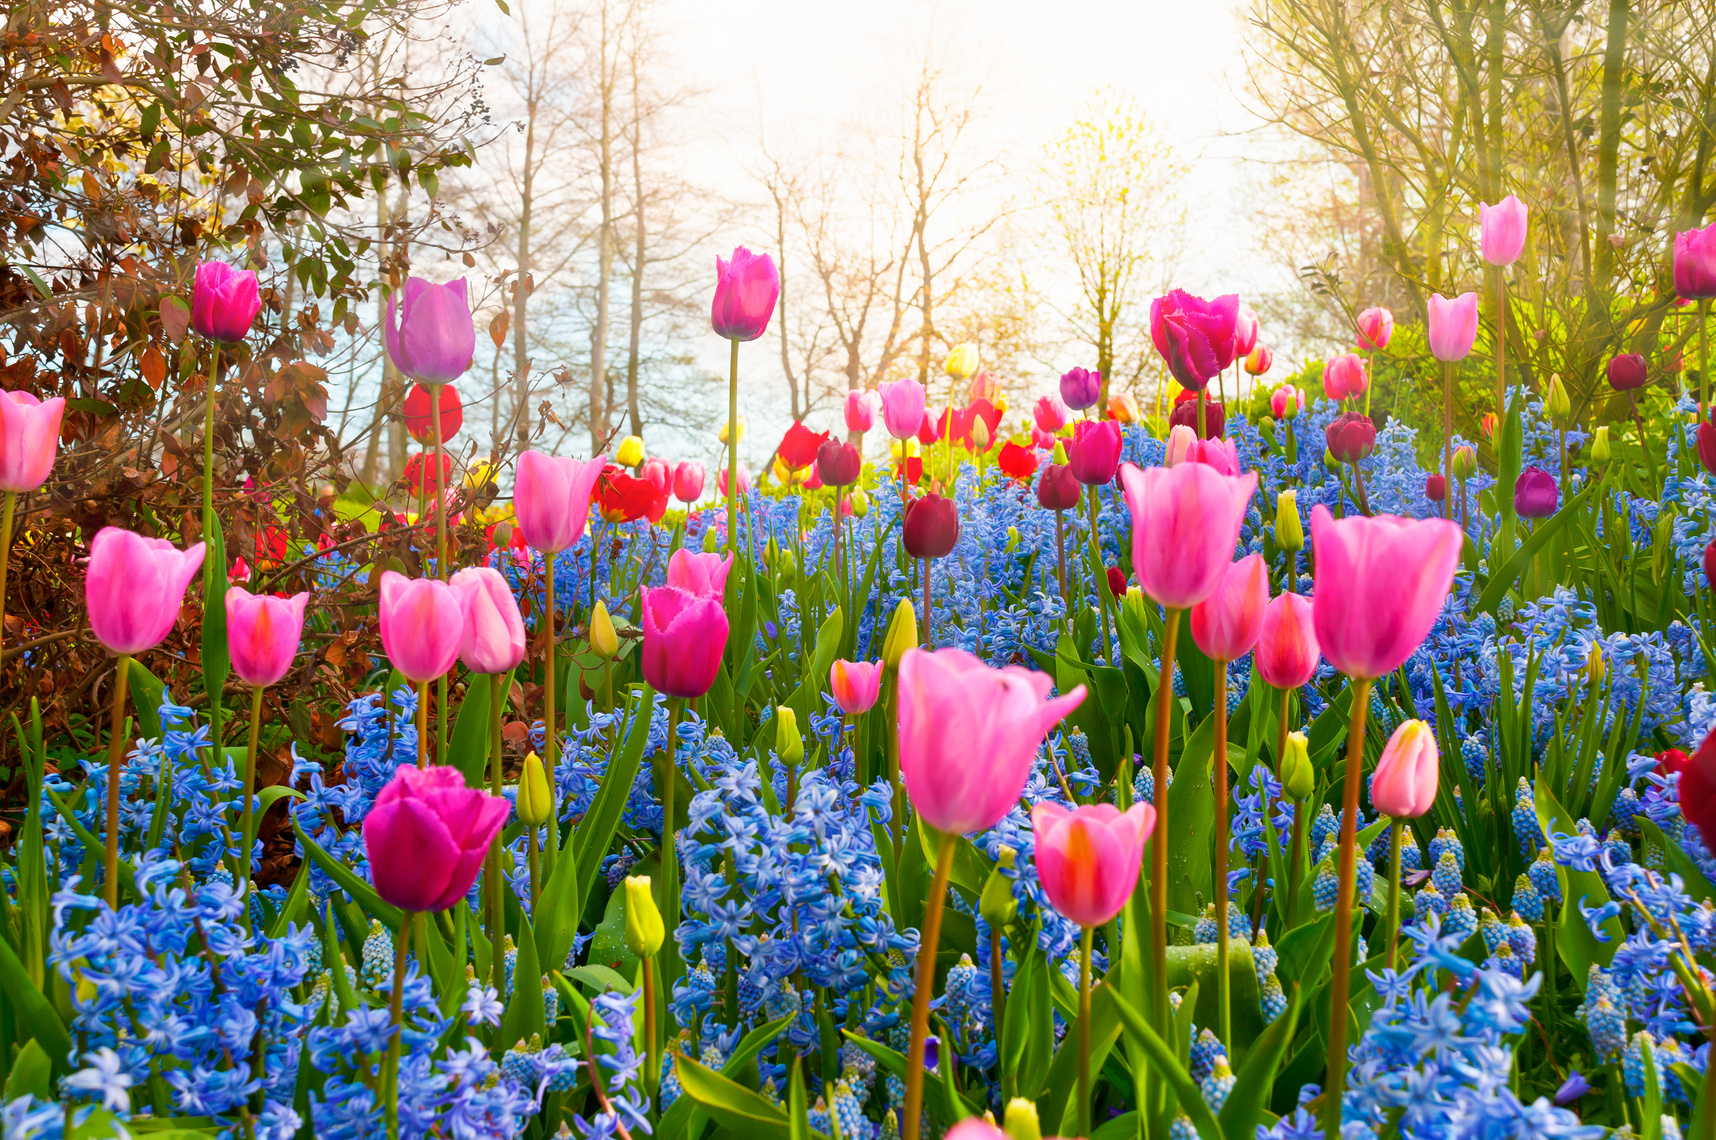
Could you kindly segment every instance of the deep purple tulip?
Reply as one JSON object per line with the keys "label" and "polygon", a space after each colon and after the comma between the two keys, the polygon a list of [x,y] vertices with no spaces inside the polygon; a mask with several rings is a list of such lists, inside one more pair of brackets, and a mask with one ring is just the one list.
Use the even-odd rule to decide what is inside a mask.
{"label": "deep purple tulip", "polygon": [[[1101,373],[1076,367],[1062,374],[1060,381],[1061,399],[1069,409],[1082,411],[1095,405],[1100,397]],[[1058,428],[1044,428],[1050,431],[1058,430]]]}
{"label": "deep purple tulip", "polygon": [[1081,484],[1068,465],[1060,464],[1048,464],[1039,477],[1036,491],[1039,504],[1048,509],[1060,511],[1077,508],[1079,501]]}
{"label": "deep purple tulip", "polygon": [[1514,493],[1515,511],[1522,517],[1535,519],[1546,518],[1555,513],[1558,504],[1559,490],[1554,478],[1548,471],[1536,466],[1529,466],[1524,469],[1516,482]]}
{"label": "deep purple tulip", "polygon": [[718,280],[711,311],[712,326],[717,335],[730,340],[749,341],[760,338],[766,331],[781,290],[780,277],[769,255],[754,255],[743,246],[736,248],[730,261],[717,257]]}
{"label": "deep purple tulip", "polygon": [[1648,368],[1645,358],[1639,353],[1624,353],[1611,358],[1606,367],[1607,378],[1612,388],[1618,391],[1628,391],[1638,389],[1648,383]]}
{"label": "deep purple tulip", "polygon": [[818,447],[816,461],[818,477],[825,486],[841,487],[857,482],[862,470],[862,458],[856,446],[836,439],[829,439]]}
{"label": "deep purple tulip", "polygon": [[1368,457],[1374,449],[1376,440],[1376,430],[1370,418],[1356,412],[1346,412],[1330,423],[1325,430],[1327,448],[1339,461],[1351,464]]}
{"label": "deep purple tulip", "polygon": [[[1222,403],[1213,399],[1206,399],[1204,408],[1205,432],[1201,438],[1212,440],[1225,438],[1225,409]],[[1184,425],[1196,433],[1198,428],[1197,399],[1191,398],[1176,401],[1171,410],[1168,421],[1170,430],[1176,426]]]}
{"label": "deep purple tulip", "polygon": [[194,329],[206,339],[227,343],[242,341],[246,337],[261,306],[256,272],[237,270],[223,262],[211,261],[198,264],[193,285],[191,321]]}
{"label": "deep purple tulip", "polygon": [[1176,288],[1151,303],[1151,339],[1173,375],[1188,390],[1200,390],[1214,377],[1231,364],[1236,355],[1236,327],[1240,302],[1236,294],[1225,294],[1210,302]]}
{"label": "deep purple tulip", "polygon": [[1446,478],[1442,473],[1431,473],[1426,478],[1424,494],[1428,500],[1439,503],[1445,501],[1447,493]]}
{"label": "deep purple tulip", "polygon": [[414,277],[407,280],[399,298],[388,297],[383,333],[387,352],[395,366],[403,373],[426,384],[439,385],[455,380],[470,367],[475,347],[474,326],[468,302],[466,284],[462,277],[442,286]]}
{"label": "deep purple tulip", "polygon": [[1119,467],[1122,445],[1122,439],[1119,426],[1115,421],[1080,420],[1075,425],[1075,433],[1067,448],[1070,469],[1079,482],[1091,486],[1102,485],[1112,482]]}
{"label": "deep purple tulip", "polygon": [[1673,249],[1673,273],[1676,292],[1683,299],[1705,300],[1716,296],[1716,225],[1676,233]]}
{"label": "deep purple tulip", "polygon": [[960,523],[957,507],[953,500],[932,493],[908,502],[903,531],[903,541],[907,554],[913,558],[926,559],[940,558],[951,552],[959,537]]}

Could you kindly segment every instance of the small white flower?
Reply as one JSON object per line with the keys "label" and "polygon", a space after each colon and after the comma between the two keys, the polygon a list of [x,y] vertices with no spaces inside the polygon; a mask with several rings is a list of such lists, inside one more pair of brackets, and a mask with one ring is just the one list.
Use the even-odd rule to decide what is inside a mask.
{"label": "small white flower", "polygon": [[467,998],[460,1007],[471,1025],[485,1024],[493,1026],[499,1024],[505,1008],[498,999],[498,992],[492,987],[473,981],[469,986]]}

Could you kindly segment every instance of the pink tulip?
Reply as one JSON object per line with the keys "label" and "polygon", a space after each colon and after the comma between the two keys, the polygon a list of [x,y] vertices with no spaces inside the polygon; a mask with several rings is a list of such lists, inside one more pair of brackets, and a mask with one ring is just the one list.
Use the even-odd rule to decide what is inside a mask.
{"label": "pink tulip", "polygon": [[1001,392],[1000,382],[996,374],[990,371],[980,371],[973,376],[968,384],[967,403],[968,407],[980,399],[987,401],[992,406],[999,403]]}
{"label": "pink tulip", "polygon": [[1428,339],[1434,358],[1444,362],[1456,362],[1465,358],[1472,349],[1478,325],[1478,295],[1474,292],[1467,292],[1451,300],[1438,293],[1433,293],[1428,302]]}
{"label": "pink tulip", "polygon": [[1439,757],[1434,730],[1423,720],[1409,719],[1400,724],[1387,743],[1375,769],[1370,791],[1372,804],[1380,814],[1398,819],[1416,818],[1430,810],[1435,800],[1439,773]]}
{"label": "pink tulip", "polygon": [[1324,367],[1322,378],[1325,396],[1331,400],[1338,401],[1363,394],[1369,383],[1363,359],[1354,353],[1345,353],[1332,358]]}
{"label": "pink tulip", "polygon": [[463,277],[443,285],[412,277],[405,282],[396,316],[395,297],[388,298],[383,329],[385,346],[390,359],[401,372],[426,384],[439,385],[453,381],[469,369],[475,350],[475,332]]}
{"label": "pink tulip", "polygon": [[240,271],[223,262],[213,261],[198,264],[194,279],[190,322],[198,334],[216,342],[234,343],[244,340],[261,306],[257,274],[251,271]]}
{"label": "pink tulip", "polygon": [[[748,465],[741,461],[738,465],[738,490],[740,494],[747,494],[751,491],[752,483]],[[728,479],[728,468],[724,465],[717,469],[717,493],[723,498],[727,497]]]}
{"label": "pink tulip", "polygon": [[51,470],[56,457],[64,399],[57,396],[42,402],[33,394],[21,391],[0,391],[0,491],[19,493],[32,491],[40,487]]}
{"label": "pink tulip", "polygon": [[1694,229],[1676,233],[1673,245],[1673,278],[1677,295],[1684,300],[1702,300],[1716,297],[1716,223],[1701,229]]}
{"label": "pink tulip", "polygon": [[725,584],[734,562],[734,555],[730,551],[724,556],[713,553],[695,552],[682,548],[673,553],[668,562],[666,585],[677,587],[700,597],[713,597],[719,600],[724,596]]}
{"label": "pink tulip", "polygon": [[944,1140],[1011,1140],[1008,1133],[992,1124],[982,1117],[967,1116],[951,1127],[944,1136]]}
{"label": "pink tulip", "polygon": [[1182,463],[1174,467],[1143,470],[1129,463],[1121,466],[1120,479],[1133,524],[1132,555],[1137,581],[1144,592],[1167,609],[1187,609],[1214,594],[1232,560],[1242,522],[1258,480],[1255,472],[1227,476],[1206,463]]}
{"label": "pink tulip", "polygon": [[832,665],[830,673],[830,691],[837,705],[848,715],[858,715],[870,709],[878,698],[882,672],[882,662],[854,662],[838,659]]}
{"label": "pink tulip", "polygon": [[250,582],[252,575],[251,568],[243,556],[237,556],[228,576],[229,583],[239,583]]}
{"label": "pink tulip", "polygon": [[1171,427],[1165,446],[1165,466],[1171,467],[1187,460],[1192,450],[1199,441],[1195,429],[1186,424],[1178,424]]}
{"label": "pink tulip", "polygon": [[1052,452],[1057,442],[1056,436],[1035,426],[1032,430],[1032,446]]}
{"label": "pink tulip", "polygon": [[714,683],[729,636],[729,623],[718,596],[700,596],[679,587],[671,585],[641,590],[643,638],[641,664],[645,680],[657,691],[673,697],[702,697]]}
{"label": "pink tulip", "polygon": [[567,457],[554,457],[532,450],[523,453],[518,460],[514,492],[514,507],[518,528],[527,545],[543,553],[556,553],[575,545],[582,537],[588,520],[592,493],[604,467],[605,455],[583,462]]}
{"label": "pink tulip", "polygon": [[1082,805],[1072,809],[1047,801],[1038,801],[1031,812],[1038,877],[1052,907],[1064,917],[1087,929],[1102,926],[1117,916],[1138,885],[1144,846],[1154,829],[1156,814],[1153,806],[1140,800],[1123,813],[1111,804]]}
{"label": "pink tulip", "polygon": [[412,683],[420,684],[448,673],[459,655],[464,635],[465,616],[459,593],[449,583],[429,578],[412,579],[391,570],[383,573],[380,585],[379,623],[383,649],[395,668]]}
{"label": "pink tulip", "polygon": [[510,809],[507,800],[467,786],[458,769],[448,766],[421,769],[408,765],[399,767],[363,820],[362,833],[374,887],[383,900],[405,911],[422,912],[445,910],[467,896],[494,838],[507,822]]}
{"label": "pink tulip", "polygon": [[760,338],[766,331],[781,290],[781,280],[769,255],[754,255],[743,246],[735,249],[730,261],[717,257],[717,285],[711,308],[712,326],[717,335],[730,340],[749,341]]}
{"label": "pink tulip", "polygon": [[924,387],[915,379],[907,378],[898,381],[884,382],[878,385],[882,403],[884,423],[890,434],[896,439],[905,440],[917,435],[925,420],[926,394]]}
{"label": "pink tulip", "polygon": [[672,487],[674,497],[683,503],[689,504],[697,501],[702,495],[705,483],[705,470],[701,463],[687,460],[681,463],[674,469]]}
{"label": "pink tulip", "polygon": [[1268,573],[1261,554],[1251,554],[1229,565],[1215,593],[1192,608],[1190,619],[1191,632],[1196,643],[1206,656],[1221,662],[1232,662],[1251,650],[1258,638],[1265,609],[1269,601]]}
{"label": "pink tulip", "polygon": [[498,570],[485,566],[461,569],[451,576],[450,585],[458,592],[464,613],[460,655],[468,669],[476,673],[499,674],[515,668],[523,659],[526,648],[526,635],[519,607],[509,584]]}
{"label": "pink tulip", "polygon": [[1236,475],[1241,472],[1236,443],[1225,439],[1200,440],[1191,426],[1177,423],[1170,431],[1166,447],[1165,465],[1170,467],[1187,462],[1207,464],[1225,475]]}
{"label": "pink tulip", "polygon": [[954,648],[934,651],[913,648],[903,655],[898,669],[898,732],[901,775],[920,818],[945,834],[968,834],[992,827],[1018,802],[1045,734],[1083,701],[1086,689],[1080,684],[1061,697],[1047,698],[1054,683],[1047,674],[1012,666],[994,669],[974,655]]}
{"label": "pink tulip", "polygon": [[1457,523],[1443,519],[1409,520],[1387,515],[1336,519],[1319,503],[1312,513],[1312,547],[1315,552],[1314,626],[1322,655],[1349,677],[1373,679],[1388,675],[1406,661],[1430,632],[1449,592],[1462,549],[1463,534]]}
{"label": "pink tulip", "polygon": [[1286,593],[1276,597],[1265,607],[1255,648],[1254,661],[1263,680],[1277,689],[1297,689],[1310,681],[1316,672],[1320,656],[1310,600],[1296,593]]}
{"label": "pink tulip", "polygon": [[1234,347],[1234,359],[1247,358],[1256,345],[1260,329],[1259,318],[1251,308],[1242,305],[1235,320]]}
{"label": "pink tulip", "polygon": [[1072,472],[1079,481],[1088,486],[1105,485],[1113,481],[1119,465],[1123,446],[1123,437],[1118,423],[1112,420],[1096,420],[1084,419],[1075,423],[1074,436],[1066,448]]}
{"label": "pink tulip", "polygon": [[1378,306],[1366,309],[1358,315],[1357,324],[1358,339],[1361,346],[1370,351],[1377,351],[1385,348],[1391,338],[1394,327],[1393,313],[1385,307]]}
{"label": "pink tulip", "polygon": [[673,470],[665,460],[651,457],[638,466],[637,477],[651,484],[664,499],[671,491]]}
{"label": "pink tulip", "polygon": [[1513,194],[1493,206],[1480,202],[1480,235],[1481,255],[1487,263],[1498,266],[1510,265],[1522,255],[1528,224],[1528,208]]}
{"label": "pink tulip", "polygon": [[1058,395],[1052,393],[1042,397],[1036,402],[1033,413],[1033,417],[1036,428],[1041,431],[1052,435],[1063,427],[1070,417],[1070,411]]}
{"label": "pink tulip", "polygon": [[206,547],[200,542],[181,552],[165,539],[150,539],[119,527],[105,527],[91,541],[85,586],[90,625],[98,640],[113,654],[132,655],[158,645],[172,630],[180,611],[185,590],[202,563]]}
{"label": "pink tulip", "polygon": [[1239,309],[1237,294],[1221,295],[1211,302],[1177,289],[1152,301],[1150,311],[1152,341],[1170,371],[1186,390],[1199,391],[1235,359],[1235,330]]}
{"label": "pink tulip", "polygon": [[846,395],[844,407],[846,428],[850,433],[865,434],[874,426],[875,406],[876,401],[872,392],[865,390],[850,390]]}
{"label": "pink tulip", "polygon": [[228,650],[233,671],[245,682],[258,688],[275,684],[287,673],[300,646],[304,613],[309,594],[301,592],[289,598],[252,594],[240,587],[228,587],[224,596],[228,635]]}
{"label": "pink tulip", "polygon": [[1305,407],[1305,396],[1303,390],[1291,384],[1284,383],[1272,392],[1270,402],[1272,415],[1277,419],[1294,419]]}

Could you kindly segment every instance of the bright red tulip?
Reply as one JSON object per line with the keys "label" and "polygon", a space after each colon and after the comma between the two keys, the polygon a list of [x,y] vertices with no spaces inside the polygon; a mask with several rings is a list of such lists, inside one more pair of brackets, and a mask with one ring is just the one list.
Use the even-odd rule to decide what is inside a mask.
{"label": "bright red tulip", "polygon": [[1254,661],[1263,680],[1277,689],[1298,689],[1315,676],[1320,656],[1311,601],[1297,593],[1286,593],[1273,598],[1265,608],[1255,648]]}
{"label": "bright red tulip", "polygon": [[507,580],[495,569],[484,566],[461,569],[451,576],[450,585],[458,592],[464,613],[460,657],[472,672],[487,674],[503,674],[519,665],[526,652],[526,634],[517,601]]}
{"label": "bright red tulip", "polygon": [[1315,553],[1314,625],[1321,652],[1336,668],[1350,677],[1372,679],[1388,675],[1405,662],[1429,634],[1448,595],[1462,549],[1464,534],[1455,522],[1439,519],[1411,520],[1385,515],[1337,519],[1320,503],[1312,512],[1312,548]]}
{"label": "bright red tulip", "polygon": [[681,698],[699,697],[708,692],[717,675],[729,634],[729,623],[718,596],[699,596],[674,585],[641,590],[643,641],[640,661],[645,680],[658,692]]}
{"label": "bright red tulip", "polygon": [[1385,746],[1372,778],[1370,793],[1372,804],[1380,814],[1398,819],[1417,818],[1430,810],[1435,800],[1439,771],[1439,756],[1434,730],[1423,720],[1409,719],[1400,724]]}
{"label": "bright red tulip", "polygon": [[820,446],[830,438],[829,433],[813,432],[800,421],[795,421],[787,430],[776,450],[776,454],[785,466],[795,470],[805,468],[815,463]]}
{"label": "bright red tulip", "polygon": [[440,398],[432,403],[431,387],[420,383],[414,385],[404,401],[403,416],[409,435],[419,443],[428,443],[433,439],[434,425],[431,413],[431,406],[439,408],[441,439],[447,441],[457,434],[463,423],[462,401],[456,387],[450,383],[439,385]]}
{"label": "bright red tulip", "polygon": [[556,553],[574,546],[583,535],[588,520],[593,491],[605,467],[605,455],[585,462],[563,457],[552,457],[537,451],[526,451],[519,457],[514,490],[514,509],[519,531],[528,546],[542,553]]}
{"label": "bright red tulip", "polygon": [[1217,590],[1233,557],[1243,520],[1258,479],[1255,471],[1236,476],[1225,475],[1205,463],[1183,463],[1171,468],[1159,467],[1142,470],[1129,463],[1121,465],[1120,479],[1133,524],[1132,553],[1137,581],[1145,594],[1166,608],[1187,609],[1210,597]]}
{"label": "bright red tulip", "polygon": [[239,586],[229,586],[223,597],[227,621],[229,657],[233,671],[246,683],[256,687],[272,686],[285,676],[300,646],[304,613],[309,594],[301,592],[289,598],[252,594]]}
{"label": "bright red tulip", "polygon": [[383,900],[408,912],[442,911],[463,899],[469,891],[494,839],[506,823],[510,810],[507,800],[467,786],[459,770],[448,765],[423,769],[409,765],[398,767],[391,781],[382,789],[363,821],[362,832],[374,887]]}
{"label": "bright red tulip", "polygon": [[651,523],[659,522],[665,513],[669,498],[665,489],[648,480],[628,475],[619,467],[611,466],[604,469],[597,481],[596,499],[601,516],[609,523],[623,523],[646,517]]}
{"label": "bright red tulip", "polygon": [[1039,461],[1034,449],[1022,446],[1010,440],[1001,447],[997,464],[1003,474],[1012,479],[1022,481],[1030,478],[1036,473]]}
{"label": "bright red tulip", "polygon": [[1716,731],[1705,737],[1682,771],[1679,782],[1679,804],[1684,817],[1699,828],[1700,836],[1716,836]]}
{"label": "bright red tulip", "polygon": [[411,579],[390,570],[383,573],[380,585],[380,631],[383,648],[395,669],[413,683],[420,684],[447,674],[456,660],[463,643],[465,616],[459,593],[449,583],[430,578]]}
{"label": "bright red tulip", "polygon": [[23,493],[35,490],[44,482],[55,461],[65,400],[58,396],[43,402],[30,392],[19,391],[0,391],[0,491]]}
{"label": "bright red tulip", "polygon": [[200,542],[182,552],[165,539],[152,539],[118,527],[105,527],[92,538],[85,580],[86,603],[92,632],[111,653],[133,655],[157,645],[170,633],[179,615],[185,590],[202,564],[206,546]]}
{"label": "bright red tulip", "polygon": [[1051,905],[1064,917],[1088,929],[1105,925],[1118,915],[1138,885],[1144,846],[1154,829],[1156,814],[1152,804],[1137,801],[1124,814],[1112,804],[1083,805],[1072,809],[1047,801],[1037,802],[1031,815],[1038,877]]}
{"label": "bright red tulip", "polygon": [[1192,608],[1190,618],[1191,631],[1195,642],[1205,655],[1219,662],[1234,662],[1251,650],[1259,637],[1264,613],[1269,600],[1268,571],[1261,554],[1251,554],[1229,565],[1215,592]]}
{"label": "bright red tulip", "polygon": [[402,474],[404,482],[412,495],[426,494],[435,495],[444,483],[451,481],[452,467],[452,456],[441,454],[439,466],[441,477],[437,480],[434,454],[419,452],[409,456]]}

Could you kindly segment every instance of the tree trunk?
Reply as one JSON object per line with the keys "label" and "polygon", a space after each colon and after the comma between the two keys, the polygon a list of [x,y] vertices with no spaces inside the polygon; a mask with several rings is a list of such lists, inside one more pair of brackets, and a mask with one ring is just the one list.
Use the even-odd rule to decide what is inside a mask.
{"label": "tree trunk", "polygon": [[646,240],[644,186],[641,171],[641,105],[639,101],[637,54],[634,49],[629,59],[633,106],[631,149],[634,203],[635,247],[631,279],[631,304],[627,372],[627,402],[631,433],[641,437],[643,430],[639,393],[639,379],[643,309],[643,278],[646,259]]}
{"label": "tree trunk", "polygon": [[609,429],[609,409],[612,403],[606,366],[606,356],[609,318],[613,212],[612,189],[612,117],[613,73],[610,65],[608,9],[605,3],[602,12],[600,99],[599,164],[601,221],[599,230],[596,316],[591,336],[590,407],[591,454],[595,454],[605,445]]}

